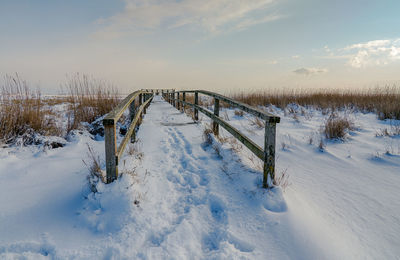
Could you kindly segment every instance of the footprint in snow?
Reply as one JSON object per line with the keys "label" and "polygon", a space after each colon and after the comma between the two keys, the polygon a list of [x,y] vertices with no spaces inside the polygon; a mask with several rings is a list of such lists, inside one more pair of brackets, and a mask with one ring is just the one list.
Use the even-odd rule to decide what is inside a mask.
{"label": "footprint in snow", "polygon": [[221,223],[227,224],[228,222],[228,217],[225,211],[226,206],[225,205],[221,199],[213,195],[209,197],[209,207],[212,217],[217,221]]}

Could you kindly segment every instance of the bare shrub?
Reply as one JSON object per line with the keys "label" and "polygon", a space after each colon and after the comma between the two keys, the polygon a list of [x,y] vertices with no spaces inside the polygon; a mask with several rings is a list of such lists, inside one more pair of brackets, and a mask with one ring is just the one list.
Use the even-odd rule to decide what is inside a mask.
{"label": "bare shrub", "polygon": [[227,110],[224,110],[223,116],[224,120],[229,121],[230,121],[229,114],[228,116]]}
{"label": "bare shrub", "polygon": [[213,131],[211,127],[211,125],[207,124],[205,128],[204,127],[203,136],[203,140],[204,144],[208,146],[212,144],[213,143],[213,139],[212,137]]}
{"label": "bare shrub", "polygon": [[218,158],[221,159],[223,158],[221,151],[221,148],[219,144],[215,144],[212,146]]}
{"label": "bare shrub", "polygon": [[253,116],[250,120],[250,124],[257,127],[257,128],[261,129],[265,127],[265,122],[260,119],[259,118],[254,116],[254,118]]}
{"label": "bare shrub", "polygon": [[287,187],[291,184],[289,181],[289,176],[287,172],[287,169],[286,169],[282,171],[275,176],[274,185],[280,186],[283,190],[284,191],[285,191]]}
{"label": "bare shrub", "polygon": [[337,116],[336,114],[332,113],[326,121],[324,125],[324,129],[323,131],[327,139],[344,139],[348,131],[354,129],[354,125],[352,121],[347,117],[343,116],[344,117]]}
{"label": "bare shrub", "polygon": [[389,129],[388,127],[381,129],[377,130],[375,134],[376,137],[387,136],[387,137],[391,137],[400,135],[400,124],[395,124],[391,122]]}
{"label": "bare shrub", "polygon": [[68,119],[68,132],[73,129],[77,128],[81,122],[86,122],[91,123],[101,116],[106,114],[112,110],[119,102],[118,90],[111,84],[104,81],[95,79],[84,74],[77,73],[72,76],[68,77],[66,85],[64,86],[68,92],[69,100],[71,104],[71,108],[72,113]]}
{"label": "bare shrub", "polygon": [[43,103],[41,97],[40,89],[34,91],[28,86],[27,82],[21,79],[18,74],[14,75],[6,75],[4,78],[4,82],[1,87],[0,114],[0,139],[8,143],[14,142],[17,136],[21,136],[29,132],[34,132],[45,135],[60,135],[61,131],[55,123],[54,119],[45,115],[50,115],[51,111],[43,109]]}
{"label": "bare shrub", "polygon": [[187,113],[185,114],[192,118],[192,120],[195,120],[195,117],[193,108],[186,108],[184,112]]}
{"label": "bare shrub", "polygon": [[87,143],[88,153],[87,151],[88,161],[82,160],[83,162],[87,167],[89,171],[89,173],[87,177],[88,185],[91,191],[91,192],[96,193],[97,191],[97,185],[99,181],[101,181],[105,184],[105,176],[100,166],[100,158],[94,151],[92,147],[88,144]]}
{"label": "bare shrub", "polygon": [[324,138],[321,138],[318,146],[319,149],[322,153],[325,149],[325,147],[326,145],[323,139]]}
{"label": "bare shrub", "polygon": [[234,113],[234,115],[239,117],[243,117],[244,113],[242,110],[235,110]]}

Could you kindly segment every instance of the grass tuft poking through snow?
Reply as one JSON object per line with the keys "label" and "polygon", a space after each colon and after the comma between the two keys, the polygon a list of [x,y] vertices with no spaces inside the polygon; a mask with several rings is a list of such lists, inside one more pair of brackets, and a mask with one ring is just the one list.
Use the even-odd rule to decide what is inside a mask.
{"label": "grass tuft poking through snow", "polygon": [[213,131],[210,124],[207,124],[203,131],[203,138],[204,144],[205,146],[209,146],[212,145],[213,141],[213,136],[212,138]]}
{"label": "grass tuft poking through snow", "polygon": [[88,144],[87,143],[88,153],[87,151],[88,161],[82,160],[84,164],[85,164],[89,171],[87,178],[89,189],[94,193],[98,192],[97,187],[96,189],[97,185],[100,181],[104,183],[105,183],[105,175],[101,168],[100,160],[100,156],[96,155],[96,154],[92,147]]}
{"label": "grass tuft poking through snow", "polygon": [[354,129],[354,123],[346,116],[338,116],[337,114],[333,113],[332,113],[326,121],[324,125],[324,127],[323,131],[327,139],[344,139],[346,135],[349,131]]}

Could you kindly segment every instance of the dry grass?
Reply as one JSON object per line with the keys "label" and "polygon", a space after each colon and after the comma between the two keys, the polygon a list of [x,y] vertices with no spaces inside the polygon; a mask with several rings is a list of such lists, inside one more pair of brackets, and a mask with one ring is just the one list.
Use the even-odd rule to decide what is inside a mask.
{"label": "dry grass", "polygon": [[88,161],[82,160],[83,162],[87,167],[89,171],[89,173],[87,177],[88,185],[91,191],[95,193],[97,192],[97,183],[101,180],[104,184],[105,182],[105,178],[104,174],[101,169],[100,164],[100,158],[94,151],[92,147],[88,144],[87,143],[88,150],[87,154],[88,158]]}
{"label": "dry grass", "polygon": [[320,109],[324,111],[333,111],[344,108],[354,108],[366,112],[374,112],[378,114],[379,119],[400,119],[400,88],[396,86],[387,87],[364,90],[306,90],[302,89],[296,90],[274,90],[250,93],[244,92],[231,95],[233,99],[246,103],[253,106],[259,106],[274,105],[284,110],[290,103],[298,104],[302,106],[312,106]]}
{"label": "dry grass", "polygon": [[324,133],[326,138],[329,139],[344,139],[348,131],[354,129],[354,124],[348,117],[344,116],[340,116],[336,115],[338,114],[332,113],[326,121],[324,125],[323,132]]}
{"label": "dry grass", "polygon": [[86,122],[91,123],[101,116],[111,111],[120,101],[117,89],[112,85],[104,81],[95,79],[83,74],[77,73],[70,77],[69,77],[65,86],[68,93],[68,98],[71,105],[71,113],[68,119],[68,132],[73,129],[77,128],[81,122]]}
{"label": "dry grass", "polygon": [[210,124],[207,124],[205,128],[204,127],[203,136],[203,140],[205,145],[207,146],[212,145],[213,141],[213,140],[212,136],[213,132],[212,128]]}
{"label": "dry grass", "polygon": [[290,186],[291,183],[289,181],[289,176],[287,172],[287,169],[286,169],[282,171],[275,176],[274,185],[280,186],[283,190],[284,192],[288,186]]}
{"label": "dry grass", "polygon": [[383,136],[392,137],[400,135],[400,124],[395,124],[391,123],[390,126],[382,129],[377,130],[376,134],[376,137],[381,137]]}
{"label": "dry grass", "polygon": [[8,143],[13,142],[17,136],[22,136],[27,133],[32,131],[45,135],[58,135],[62,132],[56,125],[54,119],[48,116],[52,112],[43,108],[44,105],[42,101],[40,90],[38,89],[34,91],[28,86],[27,82],[23,80],[16,74],[14,75],[6,75],[4,78],[4,82],[1,87],[0,114],[0,139]]}
{"label": "dry grass", "polygon": [[[68,78],[67,83],[63,86],[66,87],[67,93],[64,97],[52,97],[43,99],[39,89],[33,90],[25,81],[20,78],[18,74],[5,76],[0,89],[0,140],[9,143],[14,143],[17,138],[22,137],[24,144],[31,144],[32,135],[39,134],[44,135],[61,136],[73,129],[77,129],[81,122],[86,122],[91,123],[98,118],[112,110],[119,102],[118,91],[111,85],[103,81],[97,80],[79,73]],[[52,107],[64,103],[70,103],[67,121],[67,129],[63,129],[56,122],[60,115],[52,111]]]}
{"label": "dry grass", "polygon": [[265,122],[263,121],[259,118],[254,116],[255,117],[252,117],[248,120],[250,120],[250,124],[257,127],[257,128],[261,129],[265,127]]}
{"label": "dry grass", "polygon": [[234,111],[234,115],[239,117],[243,117],[244,113],[242,110],[235,109],[237,110]]}

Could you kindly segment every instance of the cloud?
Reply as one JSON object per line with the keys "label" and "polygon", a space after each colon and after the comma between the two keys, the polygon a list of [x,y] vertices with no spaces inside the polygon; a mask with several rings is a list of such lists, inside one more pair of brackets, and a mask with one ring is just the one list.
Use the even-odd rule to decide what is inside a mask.
{"label": "cloud", "polygon": [[299,59],[300,57],[300,55],[293,55],[292,58],[295,59]]}
{"label": "cloud", "polygon": [[191,26],[201,28],[207,32],[216,33],[224,30],[242,30],[251,26],[276,20],[282,17],[278,14],[270,12],[271,7],[278,0],[172,0],[125,0],[125,7],[123,11],[105,19],[98,20],[97,23],[103,25],[99,33],[104,33],[119,31],[131,31],[137,29],[168,29],[186,26]]}
{"label": "cloud", "polygon": [[354,44],[346,47],[341,50],[349,54],[349,58],[347,64],[355,68],[362,68],[372,66],[379,66],[386,65],[400,59],[400,39],[388,40],[376,40],[363,43]]}
{"label": "cloud", "polygon": [[328,72],[328,70],[327,69],[319,68],[299,68],[299,69],[292,71],[295,73],[299,75],[303,75],[307,76],[321,74]]}

